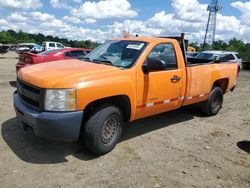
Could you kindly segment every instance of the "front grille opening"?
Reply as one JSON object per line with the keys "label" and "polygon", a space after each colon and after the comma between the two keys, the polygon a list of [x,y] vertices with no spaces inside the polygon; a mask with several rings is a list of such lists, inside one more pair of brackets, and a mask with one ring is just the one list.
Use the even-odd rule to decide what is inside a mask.
{"label": "front grille opening", "polygon": [[24,88],[36,94],[40,94],[40,89],[37,89],[35,88],[22,83],[23,82],[18,81],[19,84]]}
{"label": "front grille opening", "polygon": [[[40,109],[41,107],[42,96],[41,95],[41,89],[35,86],[29,85],[24,82],[20,80],[17,80],[17,90],[19,95],[24,102],[33,107],[37,109]],[[23,92],[24,90],[25,88],[25,92]]]}
{"label": "front grille opening", "polygon": [[39,108],[39,102],[33,100],[23,95],[21,95],[21,98],[27,103],[31,105],[37,107],[35,108]]}

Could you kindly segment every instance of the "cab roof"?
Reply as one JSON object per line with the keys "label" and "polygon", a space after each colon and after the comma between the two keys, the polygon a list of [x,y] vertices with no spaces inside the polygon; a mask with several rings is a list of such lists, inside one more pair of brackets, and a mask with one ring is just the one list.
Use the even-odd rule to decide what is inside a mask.
{"label": "cab roof", "polygon": [[159,41],[159,42],[163,40],[163,39],[167,41],[177,41],[174,39],[162,37],[128,37],[124,38],[124,37],[122,38],[115,38],[112,40],[125,40],[136,41],[149,42],[147,43],[155,42]]}

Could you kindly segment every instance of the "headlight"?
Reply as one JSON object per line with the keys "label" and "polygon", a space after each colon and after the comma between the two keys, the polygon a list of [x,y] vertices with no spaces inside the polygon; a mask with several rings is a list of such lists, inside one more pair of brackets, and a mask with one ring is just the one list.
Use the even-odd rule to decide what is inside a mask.
{"label": "headlight", "polygon": [[47,89],[45,95],[45,110],[52,111],[72,111],[76,110],[76,90],[74,89]]}

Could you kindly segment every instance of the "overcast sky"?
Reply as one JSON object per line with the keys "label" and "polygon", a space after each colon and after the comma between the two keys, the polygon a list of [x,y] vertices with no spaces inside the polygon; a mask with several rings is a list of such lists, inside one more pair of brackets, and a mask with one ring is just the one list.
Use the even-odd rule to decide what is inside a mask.
{"label": "overcast sky", "polygon": [[[115,37],[123,36],[123,30],[127,30],[134,34],[137,33],[143,36],[172,35],[178,35],[182,32],[186,33],[189,39],[193,42],[197,41],[200,42],[203,40],[208,14],[206,10],[210,0],[100,0],[91,0],[87,1],[81,0],[0,0],[0,30],[12,29],[17,31],[22,30],[31,33],[42,33],[46,35],[50,35],[68,38],[69,39],[84,40],[88,39],[100,42]],[[223,9],[218,13],[217,25],[216,40],[228,40],[235,37],[250,43],[250,1],[218,0]]]}

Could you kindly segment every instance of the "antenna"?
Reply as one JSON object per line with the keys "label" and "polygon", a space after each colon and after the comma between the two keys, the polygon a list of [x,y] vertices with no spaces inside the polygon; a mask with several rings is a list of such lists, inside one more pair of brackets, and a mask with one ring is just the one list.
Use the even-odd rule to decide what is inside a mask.
{"label": "antenna", "polygon": [[222,7],[218,5],[218,0],[211,0],[211,4],[208,6],[207,11],[209,11],[209,15],[207,23],[206,32],[203,45],[203,51],[204,49],[206,44],[208,44],[211,49],[215,39],[216,24],[216,20],[218,11],[222,9]]}

